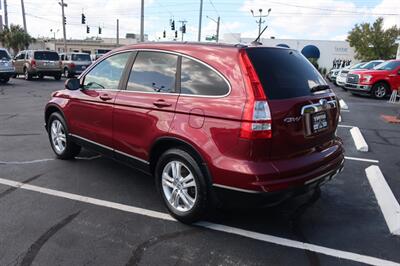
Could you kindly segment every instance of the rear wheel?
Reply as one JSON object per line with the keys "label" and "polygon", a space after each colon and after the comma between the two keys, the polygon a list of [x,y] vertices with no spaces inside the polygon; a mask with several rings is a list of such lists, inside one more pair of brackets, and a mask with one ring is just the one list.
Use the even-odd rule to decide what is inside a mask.
{"label": "rear wheel", "polygon": [[31,80],[32,79],[32,75],[28,73],[30,72],[28,70],[26,67],[24,70],[24,79],[27,80]]}
{"label": "rear wheel", "polygon": [[43,74],[39,74],[38,77],[41,81],[44,77],[44,75]]}
{"label": "rear wheel", "polygon": [[375,98],[382,99],[387,96],[389,89],[389,88],[387,84],[382,82],[379,82],[374,85],[373,84],[372,90],[372,94]]}
{"label": "rear wheel", "polygon": [[67,79],[68,78],[70,77],[70,73],[67,67],[66,69],[65,67],[64,71],[64,75]]}
{"label": "rear wheel", "polygon": [[48,129],[47,130],[51,146],[56,155],[60,159],[72,159],[80,153],[81,147],[73,142],[72,141],[68,134],[68,130],[65,121],[62,116],[58,113],[54,113],[50,115],[47,125]]}
{"label": "rear wheel", "polygon": [[10,79],[11,78],[8,77],[0,79],[0,81],[2,84],[6,84]]}
{"label": "rear wheel", "polygon": [[190,154],[180,149],[170,149],[161,156],[157,164],[155,172],[156,184],[163,200],[170,214],[178,220],[184,223],[192,223],[204,218],[210,201],[209,185],[198,164]]}
{"label": "rear wheel", "polygon": [[56,74],[54,77],[55,80],[60,80],[61,78],[61,72],[60,74]]}

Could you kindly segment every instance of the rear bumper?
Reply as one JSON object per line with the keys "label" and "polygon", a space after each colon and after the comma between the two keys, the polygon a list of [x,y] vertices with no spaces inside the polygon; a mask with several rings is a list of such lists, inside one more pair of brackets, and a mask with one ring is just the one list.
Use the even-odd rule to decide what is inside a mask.
{"label": "rear bumper", "polygon": [[15,75],[15,71],[0,71],[0,78],[9,78]]}
{"label": "rear bumper", "polygon": [[238,191],[228,189],[220,187],[215,187],[214,191],[217,201],[224,206],[240,207],[244,207],[248,208],[249,206],[262,207],[269,207],[277,205],[287,200],[309,193],[310,191],[314,191],[332,179],[343,170],[343,163],[340,168],[337,169],[319,177],[311,179],[307,182],[304,183],[304,185],[292,187],[279,191],[271,192],[249,193]]}
{"label": "rear bumper", "polygon": [[61,75],[61,69],[54,69],[49,70],[45,69],[34,69],[29,72],[29,73],[33,75],[39,75],[50,76]]}
{"label": "rear bumper", "polygon": [[344,162],[344,150],[340,140],[335,140],[334,144],[322,151],[315,152],[294,158],[281,160],[256,162],[242,161],[226,158],[216,161],[221,163],[217,165],[209,165],[210,171],[213,177],[214,187],[226,189],[252,194],[265,193],[269,194],[283,192],[289,189],[305,187],[309,184],[321,180],[329,180],[343,168]]}

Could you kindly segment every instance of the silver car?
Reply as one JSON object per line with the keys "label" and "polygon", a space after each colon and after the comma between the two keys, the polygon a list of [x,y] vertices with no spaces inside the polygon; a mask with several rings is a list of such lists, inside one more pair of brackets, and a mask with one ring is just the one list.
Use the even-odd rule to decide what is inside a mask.
{"label": "silver car", "polygon": [[0,83],[7,83],[11,77],[15,75],[15,69],[13,65],[11,56],[10,55],[6,49],[2,48],[0,48]]}
{"label": "silver car", "polygon": [[92,63],[90,55],[86,53],[78,53],[75,52],[71,53],[62,53],[60,54],[60,58],[62,62],[62,65],[64,76],[68,78],[73,77],[80,74]]}

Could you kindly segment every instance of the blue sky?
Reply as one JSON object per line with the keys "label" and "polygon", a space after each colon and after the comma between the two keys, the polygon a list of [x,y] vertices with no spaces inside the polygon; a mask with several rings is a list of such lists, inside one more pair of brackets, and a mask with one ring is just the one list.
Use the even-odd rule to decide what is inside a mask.
{"label": "blue sky", "polygon": [[[266,21],[269,26],[263,37],[314,39],[344,40],[348,32],[355,23],[369,22],[374,21],[379,15],[384,17],[386,27],[394,25],[400,26],[400,7],[399,0],[356,0],[352,1],[340,0],[244,0],[204,0],[202,39],[215,33],[216,23],[206,17],[208,16],[214,18],[221,17],[221,35],[228,33],[241,33],[243,37],[255,37],[258,31],[258,27],[249,10],[253,8],[258,15],[258,8],[263,8],[265,14],[268,9],[273,9]],[[102,25],[103,31],[101,37],[115,37],[115,29],[116,19],[120,18],[121,36],[128,32],[139,33],[140,9],[140,0],[65,0],[68,5],[66,9],[67,25],[67,38],[83,38],[97,35],[97,27]],[[172,40],[173,36],[169,26],[170,19],[174,19],[177,25],[179,20],[187,20],[187,33],[184,40],[197,41],[199,6],[200,0],[179,1],[175,0],[145,0],[145,32],[149,34],[150,39]],[[57,37],[61,39],[61,11],[57,0],[25,0],[25,4],[27,16],[28,32],[35,37],[43,36],[48,37],[53,36],[49,29],[58,30]],[[8,0],[9,23],[22,24],[20,1]],[[83,11],[86,15],[88,23],[91,27],[91,34],[86,34],[86,26],[80,24],[80,15]],[[165,29],[167,33],[167,39],[162,39],[162,33]]]}

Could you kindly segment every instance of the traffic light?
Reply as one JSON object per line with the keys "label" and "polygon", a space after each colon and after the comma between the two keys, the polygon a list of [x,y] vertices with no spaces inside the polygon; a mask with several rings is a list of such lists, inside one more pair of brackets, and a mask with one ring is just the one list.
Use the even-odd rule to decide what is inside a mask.
{"label": "traffic light", "polygon": [[86,17],[82,12],[81,17],[81,24],[86,24]]}
{"label": "traffic light", "polygon": [[166,31],[164,29],[163,34],[163,38],[166,38]]}
{"label": "traffic light", "polygon": [[183,24],[182,29],[182,33],[186,33],[186,26],[187,25]]}
{"label": "traffic light", "polygon": [[175,31],[175,38],[179,37],[178,36],[178,31]]}
{"label": "traffic light", "polygon": [[86,28],[86,31],[89,35],[90,31],[90,27],[88,25]]}
{"label": "traffic light", "polygon": [[98,29],[98,34],[102,34],[102,28],[100,26]]}
{"label": "traffic light", "polygon": [[66,25],[66,17],[64,15],[63,20],[64,25]]}
{"label": "traffic light", "polygon": [[171,23],[171,30],[175,30],[175,22],[174,19]]}

